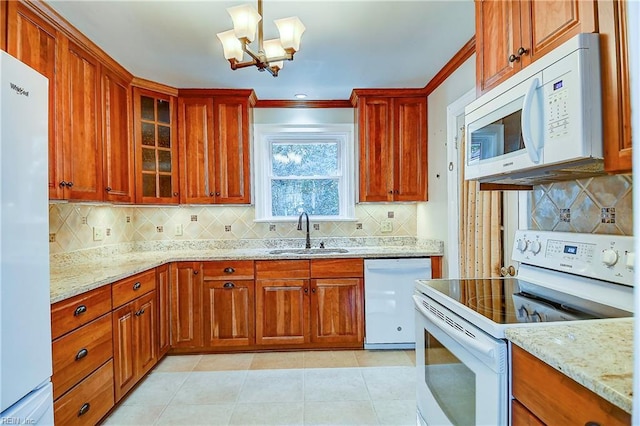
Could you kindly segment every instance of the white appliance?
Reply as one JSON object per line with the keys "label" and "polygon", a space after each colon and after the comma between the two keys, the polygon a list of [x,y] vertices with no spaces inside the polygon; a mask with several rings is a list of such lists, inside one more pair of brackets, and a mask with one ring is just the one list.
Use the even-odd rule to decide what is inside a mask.
{"label": "white appliance", "polygon": [[52,374],[50,305],[48,226],[48,79],[6,53],[0,51],[0,424],[53,424],[53,404],[50,378]]}
{"label": "white appliance", "polygon": [[466,136],[465,163],[465,179],[470,180],[528,185],[595,175],[603,173],[603,158],[599,35],[582,33],[576,36],[469,104],[465,109]]}
{"label": "white appliance", "polygon": [[365,271],[364,275],[365,301],[365,349],[392,349],[415,348],[415,322],[412,297],[416,279],[431,279],[431,258],[404,258],[402,259],[364,259]]}
{"label": "white appliance", "polygon": [[631,317],[634,309],[633,288],[634,238],[624,236],[532,231],[516,231],[512,259],[520,263],[517,277],[418,281],[415,291],[417,395],[418,423],[429,425],[510,425],[510,408],[508,380],[510,372],[508,347],[503,330],[513,327],[529,327],[559,321],[574,321],[598,318]]}

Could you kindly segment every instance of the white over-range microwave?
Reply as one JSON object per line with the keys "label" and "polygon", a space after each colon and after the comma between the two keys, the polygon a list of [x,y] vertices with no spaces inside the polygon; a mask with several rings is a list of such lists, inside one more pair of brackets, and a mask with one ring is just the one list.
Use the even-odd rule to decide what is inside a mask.
{"label": "white over-range microwave", "polygon": [[466,137],[465,160],[465,179],[483,182],[531,185],[603,174],[603,155],[599,39],[599,34],[583,33],[576,36],[469,104],[465,109]]}

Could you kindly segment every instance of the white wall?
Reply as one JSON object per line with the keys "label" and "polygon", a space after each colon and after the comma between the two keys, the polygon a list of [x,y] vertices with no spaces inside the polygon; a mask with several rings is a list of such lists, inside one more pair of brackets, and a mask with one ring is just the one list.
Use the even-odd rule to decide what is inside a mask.
{"label": "white wall", "polygon": [[[448,200],[447,185],[447,121],[446,110],[448,105],[475,87],[475,54],[460,67],[428,97],[428,201],[417,205],[417,236],[421,238],[430,238],[443,240],[445,245],[445,253],[449,243],[447,233],[448,220],[457,220],[457,212],[448,212],[447,204]],[[445,254],[443,266],[443,274],[445,278],[448,273],[447,267],[448,261]]]}

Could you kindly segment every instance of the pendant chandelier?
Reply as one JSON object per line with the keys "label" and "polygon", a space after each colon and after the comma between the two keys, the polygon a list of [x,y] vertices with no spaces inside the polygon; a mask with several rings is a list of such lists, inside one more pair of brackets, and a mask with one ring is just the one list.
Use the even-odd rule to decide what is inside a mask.
{"label": "pendant chandelier", "polygon": [[[258,0],[258,11],[249,5],[236,6],[226,9],[233,21],[233,29],[217,34],[223,46],[225,59],[229,61],[233,70],[254,65],[261,71],[267,70],[272,76],[277,77],[279,70],[283,68],[284,60],[293,60],[293,56],[299,49],[301,37],[306,28],[297,16],[274,20],[280,34],[280,39],[263,40],[262,0]],[[255,37],[257,29],[258,41],[257,52],[251,49],[250,45]],[[242,63],[246,52],[251,59]]]}

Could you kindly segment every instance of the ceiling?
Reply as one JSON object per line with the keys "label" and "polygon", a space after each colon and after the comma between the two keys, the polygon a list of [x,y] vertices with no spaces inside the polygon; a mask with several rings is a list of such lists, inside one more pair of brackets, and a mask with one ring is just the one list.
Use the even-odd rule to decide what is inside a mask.
{"label": "ceiling", "polygon": [[353,88],[422,88],[474,34],[474,0],[415,0],[411,1],[357,0],[328,1],[320,0],[263,0],[264,39],[276,38],[279,34],[272,20],[297,15],[306,27],[299,51],[292,62],[287,62],[276,78],[253,67],[233,71],[223,56],[222,47],[215,34],[232,28],[232,21],[225,8],[248,3],[257,8],[257,0],[170,1],[166,0],[107,1],[103,0],[51,0],[48,4],[135,76],[180,88],[253,88],[260,100],[293,100],[296,93],[306,93],[309,100],[347,100]]}

